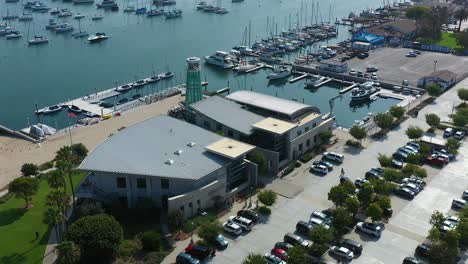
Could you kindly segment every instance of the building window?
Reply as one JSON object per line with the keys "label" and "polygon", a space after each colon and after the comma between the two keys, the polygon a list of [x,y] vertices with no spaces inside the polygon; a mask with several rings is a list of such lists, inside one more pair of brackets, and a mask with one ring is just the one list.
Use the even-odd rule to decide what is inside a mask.
{"label": "building window", "polygon": [[315,128],[317,124],[315,123],[313,123],[313,127]]}
{"label": "building window", "polygon": [[307,139],[306,144],[307,147],[310,147],[310,139]]}
{"label": "building window", "polygon": [[199,201],[198,199],[197,202],[198,207],[200,207],[201,203],[200,199]]}
{"label": "building window", "polygon": [[305,132],[309,131],[309,127],[305,127]]}
{"label": "building window", "polygon": [[317,141],[317,135],[315,135],[314,138],[314,143],[318,142]]}
{"label": "building window", "polygon": [[203,127],[210,128],[210,123],[208,121],[204,121],[203,125],[205,126]]}
{"label": "building window", "polygon": [[301,144],[303,143],[299,144],[299,151],[302,152],[303,148],[303,144]]}
{"label": "building window", "polygon": [[117,187],[118,188],[126,188],[126,179],[123,177],[119,177],[116,179]]}
{"label": "building window", "polygon": [[234,135],[233,131],[232,130],[228,130],[228,135],[229,137],[233,137]]}
{"label": "building window", "polygon": [[164,189],[169,189],[169,180],[167,179],[161,179],[161,188]]}
{"label": "building window", "polygon": [[146,179],[144,178],[137,178],[137,188],[142,189],[146,188]]}
{"label": "building window", "polygon": [[192,202],[190,202],[189,205],[190,208],[194,207],[193,206]]}
{"label": "building window", "polygon": [[301,134],[301,130],[298,130],[297,133],[298,138]]}

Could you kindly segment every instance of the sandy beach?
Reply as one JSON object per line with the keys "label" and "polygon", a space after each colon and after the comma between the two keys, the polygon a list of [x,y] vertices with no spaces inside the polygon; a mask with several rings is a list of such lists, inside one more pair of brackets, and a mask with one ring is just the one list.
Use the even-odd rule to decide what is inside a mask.
{"label": "sandy beach", "polygon": [[[0,135],[0,190],[4,188],[12,179],[21,176],[20,169],[24,163],[33,163],[39,165],[54,158],[56,151],[65,145],[70,144],[70,138],[68,133],[53,136],[40,144],[36,144],[20,139],[10,137],[4,135]],[[72,137],[73,143],[83,143],[90,151],[106,139],[112,134],[117,132],[120,127],[127,127],[157,115],[166,114],[169,109],[177,105],[181,99],[181,95],[177,95],[152,104],[143,106],[124,112],[121,116],[105,120],[95,125],[89,126],[75,127],[72,131]]]}

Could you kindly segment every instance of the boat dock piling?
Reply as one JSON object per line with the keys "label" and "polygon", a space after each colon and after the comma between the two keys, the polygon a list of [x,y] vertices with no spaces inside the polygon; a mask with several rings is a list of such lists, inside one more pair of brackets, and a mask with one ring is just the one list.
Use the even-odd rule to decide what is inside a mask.
{"label": "boat dock piling", "polygon": [[309,74],[307,73],[303,73],[303,74],[299,76],[289,80],[289,83],[293,83],[303,79],[309,77]]}
{"label": "boat dock piling", "polygon": [[358,85],[357,83],[353,83],[353,84],[340,90],[339,93],[342,94],[343,94],[351,90],[357,86]]}
{"label": "boat dock piling", "polygon": [[314,88],[317,88],[329,82],[333,81],[333,79],[331,78],[327,78],[327,79],[319,83],[314,85]]}

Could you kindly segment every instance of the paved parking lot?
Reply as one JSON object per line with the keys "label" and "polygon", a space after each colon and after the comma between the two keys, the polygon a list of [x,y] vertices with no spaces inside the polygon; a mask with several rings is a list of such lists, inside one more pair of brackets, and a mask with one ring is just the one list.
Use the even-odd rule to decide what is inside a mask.
{"label": "paved parking lot", "polygon": [[369,52],[369,57],[363,60],[356,58],[348,61],[348,68],[366,72],[364,68],[368,65],[372,65],[378,67],[380,71],[376,72],[380,79],[394,83],[400,83],[404,80],[408,80],[411,86],[417,86],[418,79],[433,72],[434,68],[434,61],[437,61],[437,70],[449,70],[459,75],[468,71],[468,57],[455,56],[450,54],[437,53],[433,52],[423,52],[415,58],[409,58],[405,56],[408,53],[409,49],[401,48],[382,48]]}

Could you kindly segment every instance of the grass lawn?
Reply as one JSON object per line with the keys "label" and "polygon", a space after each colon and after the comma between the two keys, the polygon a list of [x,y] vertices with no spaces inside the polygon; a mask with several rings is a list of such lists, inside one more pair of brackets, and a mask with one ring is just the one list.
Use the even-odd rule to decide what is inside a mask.
{"label": "grass lawn", "polygon": [[458,49],[462,48],[457,42],[457,41],[454,34],[455,33],[443,32],[440,39],[439,40],[427,39],[421,39],[417,40],[424,44],[432,44],[442,46],[449,47],[453,49]]}
{"label": "grass lawn", "polygon": [[[33,208],[24,209],[25,204],[23,199],[12,198],[5,203],[0,205],[0,263],[4,264],[29,263],[42,263],[43,257],[48,240],[50,231],[49,226],[43,223],[43,215],[46,209],[45,203],[46,197],[51,189],[45,180],[42,180],[37,194],[32,199]],[[73,180],[75,187],[79,184],[84,177],[84,174],[77,174],[73,176]],[[39,232],[39,239],[35,240],[35,231]],[[67,178],[68,193],[71,193],[70,188]]]}

